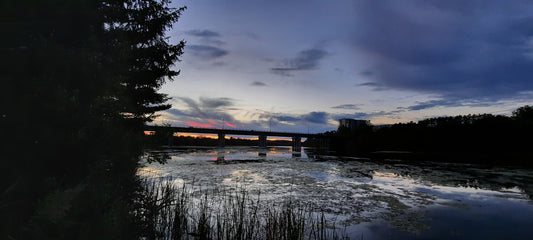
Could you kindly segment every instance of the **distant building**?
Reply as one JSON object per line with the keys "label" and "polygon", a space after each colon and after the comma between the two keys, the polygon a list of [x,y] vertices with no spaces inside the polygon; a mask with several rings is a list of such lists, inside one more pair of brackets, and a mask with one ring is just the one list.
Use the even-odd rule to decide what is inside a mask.
{"label": "distant building", "polygon": [[349,119],[340,119],[339,122],[339,127],[345,127],[353,131],[359,128],[363,125],[370,125],[370,121],[368,120]]}

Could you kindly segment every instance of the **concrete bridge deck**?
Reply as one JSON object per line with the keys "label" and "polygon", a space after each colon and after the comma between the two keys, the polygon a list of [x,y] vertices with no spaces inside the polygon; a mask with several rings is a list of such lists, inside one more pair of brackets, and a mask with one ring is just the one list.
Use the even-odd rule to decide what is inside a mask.
{"label": "concrete bridge deck", "polygon": [[219,147],[225,147],[225,135],[235,135],[254,136],[258,136],[259,140],[259,147],[267,147],[267,137],[292,137],[293,146],[292,148],[293,152],[301,152],[301,138],[321,138],[328,139],[329,137],[325,135],[321,134],[298,133],[284,132],[262,131],[250,130],[228,129],[199,128],[191,127],[183,127],[161,126],[149,126],[149,125],[145,127],[146,131],[153,131],[157,132],[162,130],[167,131],[171,130],[174,133],[193,133],[218,134]]}

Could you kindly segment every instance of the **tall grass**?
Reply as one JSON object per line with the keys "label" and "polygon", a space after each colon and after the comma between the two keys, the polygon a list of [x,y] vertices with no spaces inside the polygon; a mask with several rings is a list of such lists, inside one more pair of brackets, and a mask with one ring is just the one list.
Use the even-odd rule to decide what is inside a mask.
{"label": "tall grass", "polygon": [[260,201],[260,194],[252,195],[244,189],[232,191],[222,189],[195,191],[185,185],[178,187],[168,181],[156,180],[144,180],[136,198],[136,208],[135,214],[141,239],[152,240],[203,239],[232,240],[257,239],[277,240],[302,239],[347,239],[346,234],[333,226],[329,226],[323,213],[313,213],[309,205],[304,205],[292,199],[283,202],[278,206],[268,205]]}

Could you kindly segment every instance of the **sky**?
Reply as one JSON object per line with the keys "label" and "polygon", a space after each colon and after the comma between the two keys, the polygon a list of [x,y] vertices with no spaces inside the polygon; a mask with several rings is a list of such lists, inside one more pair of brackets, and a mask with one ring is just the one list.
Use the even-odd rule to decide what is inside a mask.
{"label": "sky", "polygon": [[187,6],[180,19],[168,32],[170,43],[186,40],[184,53],[173,68],[181,70],[180,75],[164,85],[160,91],[169,95],[172,108],[161,113],[154,123],[198,127],[227,128],[315,133],[336,130],[340,118],[368,119],[374,125],[416,121],[432,117],[485,113],[509,115],[518,107],[533,104],[533,2],[524,0],[491,1],[437,0],[368,1],[343,0],[176,0],[170,4],[174,7]]}

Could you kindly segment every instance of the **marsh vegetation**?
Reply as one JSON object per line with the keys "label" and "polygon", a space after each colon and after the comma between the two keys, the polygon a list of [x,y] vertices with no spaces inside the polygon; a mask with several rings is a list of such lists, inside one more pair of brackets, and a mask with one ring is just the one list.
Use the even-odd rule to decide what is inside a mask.
{"label": "marsh vegetation", "polygon": [[312,205],[300,203],[297,199],[287,199],[278,205],[266,205],[261,200],[261,194],[251,194],[245,189],[239,189],[234,191],[225,189],[206,189],[195,192],[192,187],[185,184],[178,186],[170,179],[163,179],[153,178],[143,182],[136,201],[135,215],[139,226],[143,226],[141,239],[225,239],[229,240],[248,239],[292,240],[305,239],[348,239],[344,232],[333,225],[325,219],[324,213],[314,213]]}

